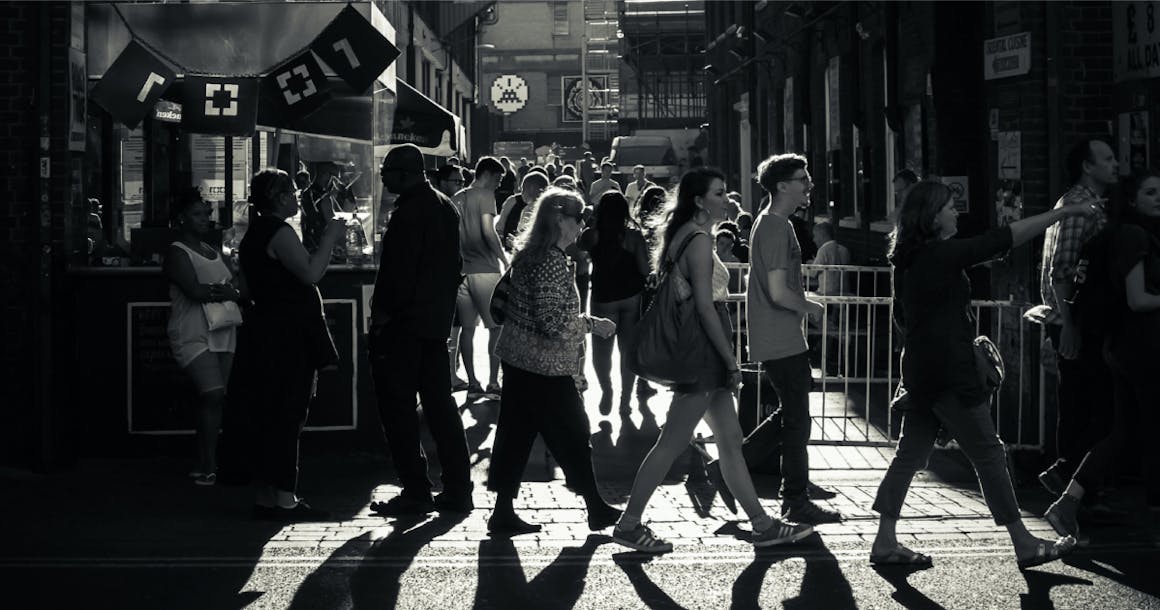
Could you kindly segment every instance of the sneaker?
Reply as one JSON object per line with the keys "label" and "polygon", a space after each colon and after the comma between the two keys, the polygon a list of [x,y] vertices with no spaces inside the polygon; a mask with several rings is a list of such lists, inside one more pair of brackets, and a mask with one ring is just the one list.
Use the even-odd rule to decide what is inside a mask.
{"label": "sneaker", "polygon": [[830,523],[839,523],[843,520],[841,514],[833,510],[821,507],[809,500],[802,500],[795,502],[783,502],[781,509],[782,518],[792,522],[805,524],[816,525]]}
{"label": "sneaker", "polygon": [[1065,481],[1060,462],[1056,462],[1050,467],[1038,475],[1038,479],[1042,486],[1054,496],[1062,496],[1067,486],[1067,481]]}
{"label": "sneaker", "polygon": [[752,544],[757,547],[765,547],[796,542],[811,535],[815,531],[811,525],[788,522],[774,518],[770,527],[760,531],[754,531],[751,537]]}
{"label": "sneaker", "polygon": [[434,509],[441,513],[446,513],[469,514],[474,508],[474,503],[470,492],[451,492],[445,491],[435,496],[433,503]]}
{"label": "sneaker", "polygon": [[198,473],[193,477],[193,481],[196,485],[203,486],[215,486],[217,479],[217,473]]}
{"label": "sneaker", "polygon": [[486,389],[483,393],[483,397],[488,400],[500,400],[502,391],[501,386],[497,383],[493,383],[488,385]]}
{"label": "sneaker", "polygon": [[401,494],[386,502],[371,502],[370,509],[377,514],[385,516],[426,515],[436,508],[430,495],[423,497],[414,497],[410,495]]}
{"label": "sneaker", "polygon": [[617,524],[622,514],[622,511],[605,503],[601,503],[587,509],[587,525],[591,531],[598,531]]}
{"label": "sneaker", "polygon": [[1074,496],[1063,494],[1049,507],[1043,516],[1058,534],[1062,536],[1078,536],[1079,530],[1077,516],[1079,508],[1079,502]]}
{"label": "sneaker", "polygon": [[313,508],[304,501],[300,499],[297,505],[292,508],[276,507],[268,507],[254,504],[253,515],[255,519],[269,521],[290,522],[324,521],[330,518],[330,512]]}
{"label": "sneaker", "polygon": [[623,530],[619,527],[614,528],[612,538],[617,543],[636,550],[648,553],[667,553],[673,550],[672,544],[656,537],[649,527],[643,524],[638,524],[635,528],[628,530]]}
{"label": "sneaker", "polygon": [[636,394],[638,398],[643,399],[649,398],[658,394],[658,390],[654,388],[642,379],[637,382]]}
{"label": "sneaker", "polygon": [[466,388],[467,394],[467,399],[473,399],[481,397],[484,395],[484,390],[482,386],[477,382],[470,383]]}
{"label": "sneaker", "polygon": [[469,389],[469,383],[465,380],[456,376],[453,380],[451,388],[453,392],[457,392]]}

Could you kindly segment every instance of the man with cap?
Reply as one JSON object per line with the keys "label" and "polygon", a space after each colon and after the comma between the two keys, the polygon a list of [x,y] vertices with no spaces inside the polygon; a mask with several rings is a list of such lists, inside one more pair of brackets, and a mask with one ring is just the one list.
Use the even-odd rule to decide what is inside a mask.
{"label": "man with cap", "polygon": [[[382,241],[383,251],[371,305],[370,357],[382,425],[403,491],[391,501],[371,504],[374,511],[391,516],[425,514],[436,508],[439,512],[466,513],[474,509],[467,443],[463,426],[451,393],[451,373],[446,349],[459,285],[462,281],[458,214],[448,197],[432,188],[425,175],[422,153],[415,145],[405,144],[392,149],[384,159],[381,174],[384,191],[398,196]],[[441,462],[443,492],[432,499],[426,459],[421,448],[416,399],[417,392]]]}

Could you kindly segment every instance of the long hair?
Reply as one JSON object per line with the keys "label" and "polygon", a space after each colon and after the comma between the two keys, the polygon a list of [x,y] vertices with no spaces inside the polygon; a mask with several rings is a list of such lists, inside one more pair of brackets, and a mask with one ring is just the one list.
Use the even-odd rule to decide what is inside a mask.
{"label": "long hair", "polygon": [[688,170],[682,177],[675,193],[663,210],[657,215],[654,221],[657,228],[662,228],[662,238],[657,245],[653,254],[654,271],[659,271],[666,252],[675,234],[684,224],[692,219],[698,208],[695,202],[696,197],[706,195],[713,180],[725,180],[724,174],[713,168],[703,166]]}
{"label": "long hair", "polygon": [[612,252],[622,245],[625,234],[631,220],[629,214],[627,199],[619,192],[614,190],[605,193],[601,196],[596,210],[594,223],[598,238],[594,250]]}
{"label": "long hair", "polygon": [[287,190],[294,191],[295,186],[291,178],[285,171],[275,168],[267,168],[260,171],[253,176],[248,201],[255,206],[258,211],[265,213],[271,209],[279,194]]}
{"label": "long hair", "polygon": [[517,235],[514,240],[514,254],[512,260],[512,267],[541,262],[559,240],[561,235],[559,220],[569,205],[578,211],[583,209],[583,201],[579,195],[573,191],[558,187],[548,187],[531,206],[532,220]]}
{"label": "long hair", "polygon": [[898,213],[894,228],[890,234],[887,258],[896,267],[908,266],[914,253],[924,245],[940,238],[940,229],[934,225],[936,216],[951,199],[953,193],[945,184],[934,180],[922,180],[914,185],[907,193]]}

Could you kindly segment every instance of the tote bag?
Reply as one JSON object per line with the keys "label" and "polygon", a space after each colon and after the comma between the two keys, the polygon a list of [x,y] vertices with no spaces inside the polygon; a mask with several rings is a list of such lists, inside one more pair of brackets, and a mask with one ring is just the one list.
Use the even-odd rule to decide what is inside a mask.
{"label": "tote bag", "polygon": [[629,338],[628,363],[630,370],[638,376],[655,383],[667,386],[696,382],[696,372],[687,363],[687,355],[697,350],[696,342],[704,339],[697,316],[692,295],[683,296],[679,294],[674,279],[675,263],[681,256],[693,237],[703,232],[698,231],[687,236],[678,249],[674,257],[666,259],[662,267],[658,286],[649,306]]}

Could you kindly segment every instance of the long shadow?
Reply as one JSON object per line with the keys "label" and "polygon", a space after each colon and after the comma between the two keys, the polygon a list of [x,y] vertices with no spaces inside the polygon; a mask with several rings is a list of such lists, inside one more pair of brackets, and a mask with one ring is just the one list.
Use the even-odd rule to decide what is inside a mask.
{"label": "long shadow", "polygon": [[583,592],[588,568],[596,548],[611,540],[606,536],[591,533],[580,547],[565,547],[553,561],[536,575],[531,581],[527,581],[516,549],[510,538],[500,537],[482,541],[479,548],[478,583],[473,609],[552,608],[571,608],[575,606]]}
{"label": "long shadow", "polygon": [[679,610],[684,608],[674,600],[650,579],[642,567],[657,555],[634,551],[613,554],[612,558],[615,564],[623,570],[627,576],[637,595],[646,607],[655,610]]}
{"label": "long shadow", "polygon": [[1020,595],[1020,606],[1022,610],[1053,610],[1055,606],[1050,595],[1051,588],[1056,586],[1081,584],[1091,586],[1092,582],[1088,580],[1046,571],[1032,570],[1027,570],[1022,572],[1028,586],[1028,592]]}
{"label": "long shadow", "polygon": [[401,519],[393,522],[393,531],[381,540],[373,541],[370,532],[354,538],[335,551],[325,562],[303,580],[288,608],[301,610],[330,607],[372,608],[376,610],[394,608],[399,600],[401,579],[423,547],[435,538],[446,533],[467,517],[464,515],[441,515],[424,523],[422,518]]}
{"label": "long shadow", "polygon": [[930,568],[930,566],[923,567],[913,566],[873,566],[873,570],[894,587],[895,591],[891,594],[891,598],[903,607],[913,610],[944,610],[943,606],[935,602],[908,582],[909,576],[916,573]]}
{"label": "long shadow", "polygon": [[759,608],[759,597],[766,574],[772,565],[791,557],[802,557],[805,561],[805,569],[799,594],[795,597],[784,599],[783,606],[787,609],[829,608],[857,608],[850,584],[843,573],[837,560],[825,545],[817,533],[792,546],[757,549],[754,561],[745,568],[734,584],[731,608],[743,609]]}
{"label": "long shadow", "polygon": [[1070,556],[1062,560],[1065,564],[1154,597],[1160,596],[1160,582],[1156,577],[1157,556],[1160,552],[1143,553],[1126,550],[1119,552],[1104,552],[1096,554],[1086,552]]}

